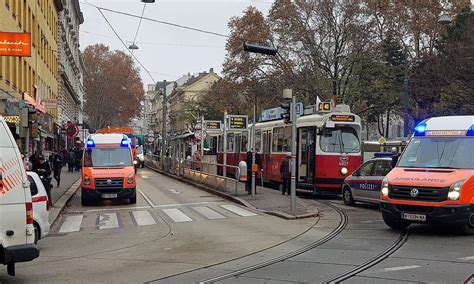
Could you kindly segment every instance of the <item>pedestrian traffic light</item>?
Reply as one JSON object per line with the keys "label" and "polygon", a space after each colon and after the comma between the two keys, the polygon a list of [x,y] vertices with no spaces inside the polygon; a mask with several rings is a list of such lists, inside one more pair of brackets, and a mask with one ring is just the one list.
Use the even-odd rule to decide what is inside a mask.
{"label": "pedestrian traffic light", "polygon": [[283,122],[288,124],[291,123],[291,102],[284,102],[282,103],[281,104],[281,108],[285,111],[281,114],[281,118],[285,121]]}
{"label": "pedestrian traffic light", "polygon": [[278,51],[276,48],[268,46],[263,46],[255,44],[251,44],[244,42],[243,45],[244,51],[248,52],[255,53],[270,55],[275,56]]}

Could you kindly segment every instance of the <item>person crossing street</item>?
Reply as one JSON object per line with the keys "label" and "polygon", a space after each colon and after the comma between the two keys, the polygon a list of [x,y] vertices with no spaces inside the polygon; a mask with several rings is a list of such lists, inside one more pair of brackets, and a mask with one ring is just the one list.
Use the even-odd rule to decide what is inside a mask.
{"label": "person crossing street", "polygon": [[283,181],[283,184],[282,193],[284,196],[287,191],[289,196],[291,193],[291,173],[290,169],[291,157],[290,155],[287,155],[283,160],[280,166],[281,179],[282,177]]}
{"label": "person crossing street", "polygon": [[63,165],[63,159],[59,152],[54,151],[52,155],[53,157],[51,167],[52,165],[53,172],[53,176],[57,183],[57,187],[60,187],[61,173]]}

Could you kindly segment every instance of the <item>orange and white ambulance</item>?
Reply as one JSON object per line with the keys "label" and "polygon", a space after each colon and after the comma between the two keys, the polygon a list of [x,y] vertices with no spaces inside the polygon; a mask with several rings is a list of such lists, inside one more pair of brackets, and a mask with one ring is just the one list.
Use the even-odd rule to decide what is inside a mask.
{"label": "orange and white ambulance", "polygon": [[4,119],[0,115],[0,264],[7,265],[7,274],[15,276],[15,263],[31,261],[39,256],[39,249],[34,245],[35,235],[32,198],[30,191],[30,186],[17,144]]}
{"label": "orange and white ambulance", "polygon": [[381,209],[385,223],[389,226],[396,229],[402,229],[407,227],[412,223],[453,225],[458,226],[467,234],[474,234],[474,116],[451,116],[449,117],[437,117],[424,120],[415,127],[415,133],[399,159],[397,165],[384,179],[381,192]]}
{"label": "orange and white ambulance", "polygon": [[82,178],[81,185],[81,200],[83,205],[87,205],[90,201],[94,201],[106,199],[129,199],[131,204],[136,204],[136,179],[130,140],[125,134],[90,134],[86,141],[83,156]]}

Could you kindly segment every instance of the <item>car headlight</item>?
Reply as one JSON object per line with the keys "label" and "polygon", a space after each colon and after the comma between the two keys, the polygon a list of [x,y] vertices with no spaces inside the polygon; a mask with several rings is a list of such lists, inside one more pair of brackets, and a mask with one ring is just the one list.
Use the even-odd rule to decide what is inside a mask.
{"label": "car headlight", "polygon": [[129,174],[128,179],[128,184],[132,184],[133,182],[133,174]]}
{"label": "car headlight", "polygon": [[451,185],[449,189],[448,196],[448,200],[454,200],[452,201],[459,200],[461,188],[464,182],[464,180],[459,180]]}
{"label": "car headlight", "polygon": [[340,172],[342,175],[346,175],[348,173],[348,169],[346,167],[342,167],[344,168],[341,168]]}
{"label": "car headlight", "polygon": [[385,176],[382,182],[382,186],[381,193],[384,197],[388,197],[389,193],[389,191],[388,178],[386,177]]}
{"label": "car headlight", "polygon": [[90,185],[90,179],[86,174],[84,177],[84,185],[88,185],[86,186]]}

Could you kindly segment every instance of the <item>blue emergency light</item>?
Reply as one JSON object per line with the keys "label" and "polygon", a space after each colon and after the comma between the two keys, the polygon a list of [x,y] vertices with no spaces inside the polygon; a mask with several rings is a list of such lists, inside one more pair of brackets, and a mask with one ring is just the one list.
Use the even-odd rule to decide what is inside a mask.
{"label": "blue emergency light", "polygon": [[427,130],[427,126],[425,121],[424,121],[420,123],[415,127],[415,136],[425,136],[425,131]]}
{"label": "blue emergency light", "polygon": [[124,147],[128,147],[129,145],[129,143],[128,138],[123,138],[121,141],[121,146]]}
{"label": "blue emergency light", "polygon": [[388,158],[386,157],[390,158],[394,156],[394,153],[390,152],[376,152],[375,154],[374,152],[374,157],[379,158]]}
{"label": "blue emergency light", "polygon": [[470,125],[472,126],[467,130],[466,135],[467,136],[474,136],[474,125]]}
{"label": "blue emergency light", "polygon": [[95,147],[95,143],[94,140],[93,140],[90,138],[89,138],[86,143],[88,148]]}

